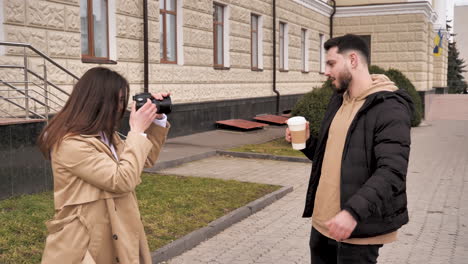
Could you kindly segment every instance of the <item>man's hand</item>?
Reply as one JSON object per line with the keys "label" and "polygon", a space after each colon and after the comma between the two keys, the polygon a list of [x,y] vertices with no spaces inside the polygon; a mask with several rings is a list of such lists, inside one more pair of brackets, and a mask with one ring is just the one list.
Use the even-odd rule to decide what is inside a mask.
{"label": "man's hand", "polygon": [[[286,128],[285,133],[285,139],[287,142],[291,142],[292,138],[291,137],[291,133],[289,129],[290,128]],[[306,140],[308,140],[310,136],[310,128],[308,120],[306,123]]]}
{"label": "man's hand", "polygon": [[348,211],[344,210],[338,213],[338,214],[324,224],[328,227],[330,236],[337,241],[341,241],[347,239],[351,234],[355,228],[357,224],[357,222],[354,218]]}

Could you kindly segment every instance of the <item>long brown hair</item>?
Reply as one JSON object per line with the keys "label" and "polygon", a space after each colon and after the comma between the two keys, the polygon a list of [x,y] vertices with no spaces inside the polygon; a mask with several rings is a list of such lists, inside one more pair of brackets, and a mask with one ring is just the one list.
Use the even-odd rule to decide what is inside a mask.
{"label": "long brown hair", "polygon": [[[46,158],[50,158],[49,154],[55,144],[59,145],[66,135],[73,135],[84,134],[91,135],[103,132],[113,144],[113,135],[124,114],[127,107],[129,94],[129,85],[127,80],[122,76],[116,72],[106,68],[100,67],[95,67],[87,71],[76,84],[70,96],[65,105],[48,124],[43,130],[39,136],[38,143],[39,148]],[[122,95],[122,101],[125,98],[124,102],[120,102]]]}

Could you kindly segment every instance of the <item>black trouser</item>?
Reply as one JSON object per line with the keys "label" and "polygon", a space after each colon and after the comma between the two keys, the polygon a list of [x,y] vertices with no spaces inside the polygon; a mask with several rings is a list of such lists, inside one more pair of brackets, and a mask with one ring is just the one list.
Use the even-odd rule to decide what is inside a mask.
{"label": "black trouser", "polygon": [[310,240],[311,260],[311,264],[358,264],[377,263],[378,252],[382,245],[383,244],[375,245],[357,245],[339,242],[338,242],[323,235],[314,228],[312,227]]}

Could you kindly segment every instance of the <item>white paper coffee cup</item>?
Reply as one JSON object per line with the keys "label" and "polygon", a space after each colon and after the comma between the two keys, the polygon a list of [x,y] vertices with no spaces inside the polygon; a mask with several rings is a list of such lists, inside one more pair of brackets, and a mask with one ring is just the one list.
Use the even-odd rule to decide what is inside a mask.
{"label": "white paper coffee cup", "polygon": [[300,116],[294,116],[296,117],[289,118],[287,122],[291,135],[291,140],[293,149],[300,150],[305,148],[306,146],[306,120],[304,117]]}

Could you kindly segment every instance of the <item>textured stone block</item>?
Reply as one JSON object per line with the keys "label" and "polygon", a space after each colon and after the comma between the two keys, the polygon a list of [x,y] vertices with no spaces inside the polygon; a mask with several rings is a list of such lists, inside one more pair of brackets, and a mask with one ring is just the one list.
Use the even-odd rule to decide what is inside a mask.
{"label": "textured stone block", "polygon": [[427,62],[430,55],[429,55],[424,52],[414,52],[414,60],[417,61],[422,61]]}
{"label": "textured stone block", "polygon": [[65,26],[66,30],[80,32],[81,28],[80,16],[79,11],[80,13],[79,7],[75,7],[67,6],[65,9]]}
{"label": "textured stone block", "polygon": [[[236,20],[236,21],[250,24],[250,15],[251,13],[247,10],[243,8],[236,6],[232,6],[230,10],[231,14],[231,17]],[[278,10],[279,16],[281,12],[280,11],[282,10]]]}
{"label": "textured stone block", "polygon": [[139,0],[116,0],[116,8],[118,13],[136,16],[138,17],[142,17],[143,15],[143,2]]}
{"label": "textured stone block", "polygon": [[398,41],[397,36],[398,38],[398,34],[396,33],[377,33],[375,37],[375,40],[378,42],[394,42]]}
{"label": "textured stone block", "polygon": [[118,39],[117,44],[117,52],[119,60],[134,61],[141,61],[143,58],[143,43],[142,41],[126,39]]}
{"label": "textured stone block", "polygon": [[230,34],[233,36],[243,37],[250,38],[251,34],[251,25],[249,24],[242,23],[235,21],[233,21],[230,25]]}
{"label": "textured stone block", "polygon": [[[127,28],[127,17],[124,15],[118,15],[120,14],[116,15],[116,36],[121,37],[129,37],[126,35],[128,31]],[[153,35],[155,34],[151,34],[149,35]],[[158,30],[159,32],[159,29]]]}
{"label": "textured stone block", "polygon": [[397,59],[398,61],[409,62],[414,61],[414,53],[412,52],[398,52]]}
{"label": "textured stone block", "polygon": [[183,21],[184,26],[190,26],[190,27],[204,30],[208,31],[212,31],[213,29],[213,19],[212,15],[204,13],[202,13],[190,10],[185,10],[183,18],[184,22]]}
{"label": "textured stone block", "polygon": [[[5,31],[6,41],[15,42],[28,43],[32,45],[36,48],[43,52],[47,53],[46,38],[46,31],[42,29],[21,27],[9,25],[5,25]],[[7,47],[9,48],[5,48],[7,54],[23,54],[23,49],[21,48]]]}
{"label": "textured stone block", "polygon": [[5,22],[18,23],[24,24],[25,20],[25,0],[5,0],[4,5],[5,10],[4,11],[5,18]]}
{"label": "textured stone block", "polygon": [[48,28],[63,29],[65,28],[65,9],[64,5],[58,4],[42,1],[36,0],[38,1],[28,1],[27,12],[27,24],[32,25],[48,27]]}
{"label": "textured stone block", "polygon": [[386,50],[388,51],[399,52],[403,52],[408,51],[408,44],[405,42],[392,42],[394,43],[389,43],[389,49]]}
{"label": "textured stone block", "polygon": [[336,21],[337,25],[348,25],[346,26],[360,25],[361,21],[360,17],[340,17],[342,18],[337,18]]}
{"label": "textured stone block", "polygon": [[419,41],[423,42],[427,41],[428,37],[427,39],[427,33],[421,32],[417,32],[413,33],[414,35],[414,39],[415,41]]}
{"label": "textured stone block", "polygon": [[48,51],[51,56],[58,56],[77,57],[81,57],[81,37],[79,33],[58,32],[54,31],[48,31],[48,42],[47,40],[48,47]]}
{"label": "textured stone block", "polygon": [[394,27],[392,26],[387,25],[375,24],[377,25],[373,25],[373,31],[376,32],[387,32],[389,31],[389,27]]}
{"label": "textured stone block", "polygon": [[128,63],[128,78],[129,82],[136,83],[143,82],[144,78],[144,69],[143,64],[139,63]]}
{"label": "textured stone block", "polygon": [[413,41],[415,40],[414,35],[416,33],[412,32],[399,32],[398,35],[398,41],[402,41],[406,42]]}
{"label": "textured stone block", "polygon": [[384,15],[382,16],[377,16],[377,24],[393,24],[398,23],[398,17],[394,15]]}
{"label": "textured stone block", "polygon": [[412,24],[408,24],[408,31],[417,32],[427,32],[428,29],[425,23],[410,23]]}
{"label": "textured stone block", "polygon": [[397,24],[393,24],[389,25],[388,31],[391,32],[407,32],[408,30],[408,26],[406,24],[402,24],[401,23]]}
{"label": "textured stone block", "polygon": [[427,71],[427,64],[422,62],[409,62],[408,65],[408,71],[415,72],[420,72]]}
{"label": "textured stone block", "polygon": [[403,23],[415,22],[417,20],[414,18],[414,14],[403,14],[395,16],[397,17],[398,22]]}
{"label": "textured stone block", "polygon": [[148,20],[148,29],[149,33],[148,35],[149,41],[158,42],[159,42],[160,35],[159,28],[159,22],[150,20],[149,22]]}
{"label": "textured stone block", "polygon": [[149,2],[148,0],[148,17],[151,18],[158,20],[159,18],[160,13],[159,10],[159,1],[154,0],[150,0]]}
{"label": "textured stone block", "polygon": [[128,36],[129,38],[136,39],[143,39],[143,22],[141,18],[127,17],[126,22],[126,29],[125,36]]}
{"label": "textured stone block", "polygon": [[213,32],[202,30],[191,28],[184,28],[184,45],[195,47],[212,49],[213,47]]}
{"label": "textured stone block", "polygon": [[377,17],[373,16],[364,16],[360,17],[360,24],[363,25],[372,25],[377,24]]}
{"label": "textured stone block", "polygon": [[184,8],[187,8],[193,10],[197,10],[208,13],[211,13],[213,2],[210,0],[184,0]]}

